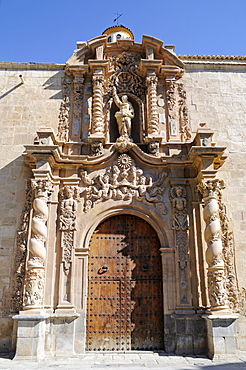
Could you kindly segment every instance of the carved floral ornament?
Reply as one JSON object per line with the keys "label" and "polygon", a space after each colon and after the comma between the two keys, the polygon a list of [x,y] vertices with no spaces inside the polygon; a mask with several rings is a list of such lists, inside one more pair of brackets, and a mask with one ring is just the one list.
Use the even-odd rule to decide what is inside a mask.
{"label": "carved floral ornament", "polygon": [[82,191],[84,198],[84,212],[89,212],[96,204],[110,199],[115,200],[131,201],[135,199],[159,210],[162,214],[166,214],[166,208],[164,204],[163,194],[165,189],[163,185],[164,180],[167,176],[167,172],[163,172],[155,182],[152,176],[145,177],[143,173],[143,170],[135,166],[134,162],[130,156],[126,154],[121,154],[118,158],[117,162],[112,166],[105,169],[104,173],[90,177],[86,171],[81,172],[81,177],[85,186]]}

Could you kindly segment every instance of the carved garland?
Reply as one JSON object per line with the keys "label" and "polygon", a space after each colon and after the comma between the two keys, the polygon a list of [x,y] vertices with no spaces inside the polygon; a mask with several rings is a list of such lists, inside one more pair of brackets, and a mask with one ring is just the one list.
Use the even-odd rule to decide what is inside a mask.
{"label": "carved garland", "polygon": [[142,169],[136,167],[131,157],[126,154],[121,154],[118,158],[117,163],[111,167],[106,168],[103,174],[97,175],[92,178],[89,177],[86,171],[81,172],[82,180],[86,186],[83,190],[84,196],[84,212],[87,212],[98,203],[104,201],[111,199],[116,200],[132,201],[133,198],[150,206],[157,208],[162,214],[166,214],[166,208],[164,204],[163,197],[164,188],[162,185],[164,180],[167,176],[167,173],[163,172],[157,181],[154,181],[152,177],[144,177]]}

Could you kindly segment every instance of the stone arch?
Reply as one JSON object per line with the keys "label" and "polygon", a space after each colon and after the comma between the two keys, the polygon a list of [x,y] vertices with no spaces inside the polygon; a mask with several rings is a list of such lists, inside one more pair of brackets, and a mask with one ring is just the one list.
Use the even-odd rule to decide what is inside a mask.
{"label": "stone arch", "polygon": [[112,208],[105,210],[94,217],[93,216],[92,222],[88,224],[81,236],[81,241],[82,245],[81,247],[85,249],[89,248],[90,239],[94,231],[100,223],[109,218],[117,215],[126,214],[130,214],[141,218],[151,225],[155,231],[159,239],[161,248],[168,247],[168,241],[167,234],[164,229],[159,220],[155,219],[152,214],[145,209],[142,210],[132,207],[132,205],[128,207],[124,207]]}

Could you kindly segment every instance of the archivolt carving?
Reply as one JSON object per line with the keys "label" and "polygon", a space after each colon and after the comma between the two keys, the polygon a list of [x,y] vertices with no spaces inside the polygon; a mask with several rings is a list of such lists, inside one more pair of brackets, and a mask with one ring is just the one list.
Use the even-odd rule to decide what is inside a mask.
{"label": "archivolt carving", "polygon": [[116,86],[119,93],[123,92],[125,93],[129,92],[137,96],[142,100],[146,99],[145,98],[145,91],[142,79],[137,72],[136,66],[137,62],[132,54],[126,53],[128,52],[123,52],[121,55],[112,57],[109,58],[113,67],[115,72],[110,76],[108,84],[108,92],[111,96],[113,86]]}
{"label": "archivolt carving", "polygon": [[23,289],[25,273],[25,266],[27,250],[28,233],[30,218],[30,213],[33,200],[33,190],[31,186],[31,182],[28,181],[26,193],[26,200],[23,209],[21,217],[20,227],[17,233],[17,246],[15,254],[14,265],[15,270],[12,276],[12,280],[11,287],[12,285],[11,304],[11,312],[17,312],[23,308]]}
{"label": "archivolt carving", "polygon": [[186,191],[184,187],[180,186],[175,186],[170,189],[170,199],[172,204],[173,214],[173,220],[172,227],[176,232],[176,242],[178,250],[178,256],[181,270],[185,268],[187,264],[188,242],[188,238],[187,231],[189,227],[188,223],[187,212],[187,208]]}
{"label": "archivolt carving", "polygon": [[163,182],[167,175],[164,171],[156,182],[151,176],[147,177],[143,175],[143,170],[136,167],[131,157],[126,154],[121,154],[118,158],[117,162],[111,167],[106,168],[103,174],[97,175],[91,178],[88,175],[86,171],[81,172],[81,176],[83,181],[86,186],[83,191],[85,200],[84,205],[84,212],[88,212],[97,203],[111,199],[118,200],[126,200],[131,201],[133,198],[150,206],[157,208],[162,214],[166,214],[166,208],[163,202],[163,193],[164,191]]}

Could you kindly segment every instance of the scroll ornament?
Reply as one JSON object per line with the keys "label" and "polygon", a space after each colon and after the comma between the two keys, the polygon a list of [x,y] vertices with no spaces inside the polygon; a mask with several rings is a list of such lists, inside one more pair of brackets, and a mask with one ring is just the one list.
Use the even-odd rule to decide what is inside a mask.
{"label": "scroll ornament", "polygon": [[167,176],[167,172],[164,172],[160,175],[158,180],[155,181],[151,176],[147,177],[143,175],[143,170],[136,167],[131,157],[126,154],[121,154],[118,158],[117,163],[110,167],[106,168],[103,174],[96,175],[91,179],[85,170],[81,174],[82,180],[86,186],[83,191],[84,197],[84,212],[87,212],[98,203],[104,201],[111,199],[116,200],[131,201],[135,199],[159,210],[162,214],[166,214],[166,208],[164,204],[163,197],[164,187],[162,186],[164,180]]}

